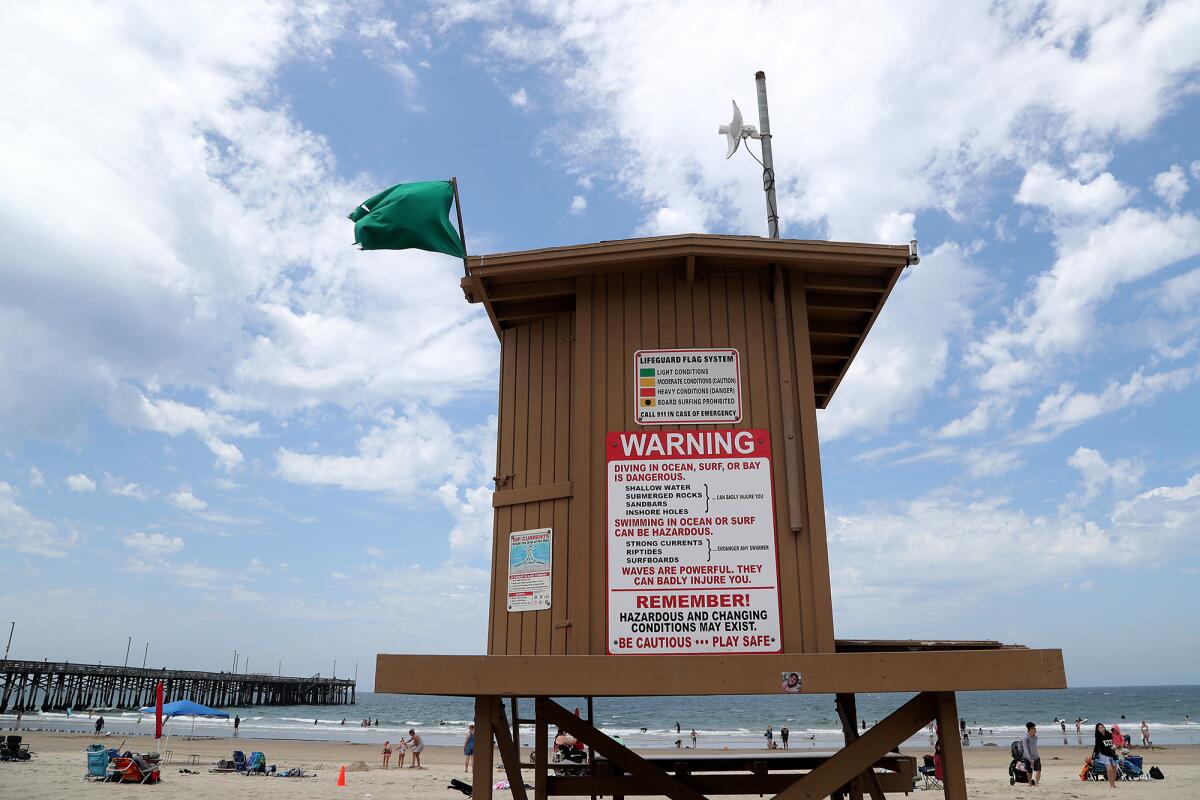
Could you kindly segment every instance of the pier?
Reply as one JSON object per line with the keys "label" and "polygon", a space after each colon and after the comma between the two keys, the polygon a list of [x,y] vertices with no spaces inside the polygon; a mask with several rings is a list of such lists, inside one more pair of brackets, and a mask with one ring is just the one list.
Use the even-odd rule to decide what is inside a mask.
{"label": "pier", "polygon": [[155,704],[155,685],[161,681],[164,687],[164,702],[187,698],[212,707],[271,705],[340,705],[356,703],[356,682],[351,679],[279,676],[255,673],[235,673],[111,666],[62,662],[8,660],[0,668],[0,713],[22,711],[103,708],[137,708]]}

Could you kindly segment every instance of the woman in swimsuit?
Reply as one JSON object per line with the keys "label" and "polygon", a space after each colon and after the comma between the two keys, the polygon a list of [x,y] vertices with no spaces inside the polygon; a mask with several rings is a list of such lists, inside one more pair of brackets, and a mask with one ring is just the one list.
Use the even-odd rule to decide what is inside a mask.
{"label": "woman in swimsuit", "polygon": [[383,769],[387,769],[389,766],[389,762],[391,757],[392,751],[390,744],[390,741],[385,741],[382,752],[383,758]]}
{"label": "woman in swimsuit", "polygon": [[472,766],[475,742],[475,725],[471,724],[468,729],[466,737],[464,741],[464,748],[463,750],[465,758],[464,765],[464,772],[469,772]]}
{"label": "woman in swimsuit", "polygon": [[420,756],[424,748],[424,743],[420,736],[415,731],[415,729],[410,729],[409,732],[410,737],[408,741],[411,746],[412,758],[412,763],[409,768],[421,769]]}

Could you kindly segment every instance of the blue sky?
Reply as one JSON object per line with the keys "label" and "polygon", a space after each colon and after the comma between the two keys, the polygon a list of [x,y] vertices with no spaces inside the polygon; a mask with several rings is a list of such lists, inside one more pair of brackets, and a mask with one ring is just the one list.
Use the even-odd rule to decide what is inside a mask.
{"label": "blue sky", "polygon": [[765,227],[758,169],[745,155],[722,160],[730,97],[752,110],[756,69],[768,74],[784,236],[898,243],[919,238],[924,260],[906,273],[820,425],[838,634],[843,637],[992,638],[1064,649],[1073,684],[1192,682],[1200,645],[1193,616],[1200,593],[1200,146],[1200,3],[931,3],[891,10],[877,5],[528,3],[489,0],[404,4],[248,0],[219,13],[189,4],[25,4],[0,34],[0,239],[0,601],[17,624],[13,656],[120,663],[127,635],[154,665],[228,669],[236,649],[258,670],[371,672],[376,652],[480,652],[485,628],[497,346],[485,316],[456,289],[461,263],[421,251],[356,253],[345,214],[360,200],[397,181],[459,177],[472,253],[691,231],[761,235]]}

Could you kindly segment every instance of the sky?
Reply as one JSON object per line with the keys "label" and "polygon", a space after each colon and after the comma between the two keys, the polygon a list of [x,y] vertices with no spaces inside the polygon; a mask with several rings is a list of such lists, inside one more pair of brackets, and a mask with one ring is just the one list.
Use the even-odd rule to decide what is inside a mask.
{"label": "sky", "polygon": [[498,346],[485,314],[459,291],[460,260],[419,251],[358,253],[346,215],[359,201],[399,181],[459,178],[469,251],[475,254],[681,232],[764,235],[760,169],[744,153],[723,159],[731,98],[754,120],[754,71],[767,72],[783,236],[921,245],[922,263],[906,271],[829,408],[819,413],[837,636],[994,639],[1064,650],[1071,685],[1193,683],[1200,650],[1200,425],[1200,2],[643,3],[458,0],[434,3],[250,0],[229,4],[65,1],[13,5],[0,32],[0,604],[16,623],[11,657],[123,662],[179,667],[254,671],[358,676],[370,688],[375,653],[482,653],[486,627]]}

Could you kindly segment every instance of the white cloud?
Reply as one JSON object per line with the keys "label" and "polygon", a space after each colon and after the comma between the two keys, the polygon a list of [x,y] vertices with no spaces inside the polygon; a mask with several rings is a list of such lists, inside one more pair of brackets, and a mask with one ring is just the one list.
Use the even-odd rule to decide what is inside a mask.
{"label": "white cloud", "polygon": [[190,489],[183,488],[169,494],[168,498],[173,504],[182,509],[189,511],[201,511],[207,508],[208,504],[193,494]]}
{"label": "white cloud", "polygon": [[1158,289],[1160,307],[1167,311],[1178,312],[1194,312],[1200,302],[1200,269],[1194,269],[1189,272],[1176,276],[1164,282]]}
{"label": "white cloud", "polygon": [[215,466],[229,473],[242,465],[244,457],[240,449],[236,446],[215,437],[211,437],[205,440],[205,444],[216,456]]}
{"label": "white cloud", "polygon": [[1110,488],[1114,490],[1129,490],[1137,487],[1145,470],[1145,466],[1136,461],[1128,459],[1115,459],[1108,463],[1097,450],[1080,446],[1068,459],[1067,463],[1079,471],[1084,492],[1083,499],[1089,501],[1097,497],[1102,490]]}
{"label": "white cloud", "polygon": [[246,567],[247,571],[256,574],[269,574],[271,571],[270,567],[256,557],[249,559],[246,563]]}
{"label": "white cloud", "polygon": [[941,439],[950,439],[977,434],[986,430],[995,422],[997,417],[1007,418],[1011,413],[1011,406],[994,397],[989,397],[977,402],[969,413],[944,425],[935,435]]}
{"label": "white cloud", "polygon": [[1045,163],[1038,163],[1028,169],[1014,199],[1019,204],[1043,206],[1056,216],[1083,217],[1099,219],[1106,218],[1128,202],[1129,194],[1114,177],[1111,173],[1105,172],[1086,183],[1066,177],[1058,170]]}
{"label": "white cloud", "polygon": [[1081,349],[1091,341],[1096,324],[1095,311],[1122,286],[1141,280],[1171,265],[1200,253],[1200,220],[1189,214],[1160,215],[1138,209],[1125,209],[1109,221],[1058,242],[1058,256],[1052,268],[1038,276],[1031,292],[1015,304],[1006,323],[992,330],[973,347],[968,361],[981,370],[979,383],[986,391],[1002,391],[1030,382],[1052,364],[1050,357]]}
{"label": "white cloud", "polygon": [[441,501],[456,523],[449,534],[451,554],[454,559],[466,560],[487,556],[491,551],[493,528],[493,509],[492,504],[493,486],[480,486],[460,491],[452,484],[444,484],[438,491]]}
{"label": "white cloud", "polygon": [[[348,6],[249,0],[215,14],[203,3],[142,4],[136,8],[80,5],[65,16],[51,4],[29,4],[10,14],[0,35],[0,90],[23,123],[0,130],[0,149],[23,155],[0,163],[0,237],[14,244],[1,252],[0,371],[8,379],[0,400],[0,432],[61,438],[82,434],[94,409],[102,408],[117,424],[227,442],[259,431],[234,415],[244,409],[288,412],[328,402],[355,408],[417,399],[438,402],[490,384],[497,343],[479,309],[462,302],[452,258],[412,251],[397,270],[395,255],[353,252],[345,211],[382,186],[378,176],[342,180],[326,140],[300,127],[274,81],[284,62],[299,57],[327,57],[331,36],[357,37],[390,59],[401,59],[404,43],[385,19],[348,25]],[[77,189],[65,196],[54,187],[69,184]],[[53,207],[61,222],[52,224],[45,210]]]}
{"label": "white cloud", "polygon": [[[984,284],[983,276],[956,245],[946,244],[925,256],[919,266],[906,270],[848,372],[830,406],[817,417],[824,440],[855,433],[882,430],[893,421],[912,414],[926,394],[942,379],[949,355],[951,337],[971,321],[971,303]],[[928,313],[936,307],[938,314]]]}
{"label": "white cloud", "polygon": [[523,86],[509,96],[510,103],[515,107],[522,109],[526,109],[529,105],[529,99],[526,91]]}
{"label": "white cloud", "polygon": [[574,215],[580,215],[585,212],[588,206],[588,202],[586,197],[582,195],[575,195],[572,199],[570,206],[570,213]]}
{"label": "white cloud", "polygon": [[1185,173],[1181,165],[1173,165],[1170,169],[1160,173],[1155,176],[1152,183],[1152,188],[1155,193],[1172,207],[1177,206],[1187,192],[1189,187]]}
{"label": "white cloud", "polygon": [[[850,621],[866,620],[892,605],[912,613],[946,614],[945,594],[967,591],[972,595],[1011,589],[1014,574],[1026,585],[1055,582],[1109,565],[1135,569],[1193,553],[1200,538],[1200,475],[1193,475],[1184,485],[1160,487],[1112,505],[1108,518],[1097,523],[1065,511],[1052,516],[1030,514],[1001,499],[964,502],[942,494],[899,504],[892,509],[830,515],[831,568],[837,576],[835,596]],[[954,565],[954,569],[928,570],[930,564]],[[871,564],[870,574],[847,565]],[[912,574],[924,575],[919,588],[913,585]],[[1127,488],[1132,478],[1121,477]]]}
{"label": "white cloud", "polygon": [[45,482],[43,473],[35,466],[31,466],[28,471],[27,483],[32,488],[40,488],[44,486]]}
{"label": "white cloud", "polygon": [[96,487],[95,481],[85,474],[80,473],[71,475],[66,478],[66,482],[70,490],[77,493],[90,493],[95,491]]}
{"label": "white cloud", "polygon": [[1092,152],[1081,152],[1071,163],[1071,167],[1081,181],[1089,181],[1106,168],[1112,159],[1112,154],[1108,152]]}
{"label": "white cloud", "polygon": [[1188,367],[1163,372],[1147,374],[1140,368],[1124,383],[1113,379],[1101,392],[1077,392],[1073,384],[1063,384],[1039,403],[1032,427],[1036,430],[1055,434],[1095,418],[1130,406],[1148,404],[1165,391],[1180,391],[1200,377],[1200,367]]}
{"label": "white cloud", "polygon": [[123,481],[113,478],[113,476],[105,474],[105,484],[109,491],[113,494],[137,500],[146,500],[148,496],[146,490],[134,482]]}
{"label": "white cloud", "polygon": [[445,483],[459,484],[476,479],[490,468],[481,452],[488,446],[494,447],[495,423],[464,432],[454,431],[445,419],[429,409],[415,408],[398,417],[389,412],[358,441],[356,455],[329,455],[302,453],[286,449],[276,452],[280,475],[295,483],[336,486],[351,491],[385,492],[404,501],[430,495]]}
{"label": "white cloud", "polygon": [[[961,204],[973,202],[981,173],[1028,155],[1061,148],[1069,156],[1103,151],[1108,141],[1143,136],[1170,107],[1167,97],[1199,64],[1200,22],[1187,3],[1088,9],[1077,4],[1026,5],[939,3],[919,5],[762,3],[750,14],[730,14],[725,6],[695,0],[669,4],[591,3],[553,4],[530,2],[490,27],[489,49],[506,67],[538,63],[560,87],[559,106],[588,116],[589,127],[570,137],[563,154],[584,172],[607,172],[644,203],[646,232],[722,229],[749,233],[763,230],[760,172],[747,156],[723,161],[715,126],[727,112],[729,97],[737,98],[755,125],[753,73],[761,68],[768,74],[775,161],[784,229],[836,239],[863,240],[896,216],[936,207],[954,215]],[[945,69],[931,69],[913,53],[935,53]],[[513,14],[527,16],[525,26],[512,26]],[[687,81],[663,80],[663,74],[687,75]],[[489,26],[490,15],[466,15]],[[1089,43],[1082,53],[1072,45],[1081,39]]]}
{"label": "white cloud", "polygon": [[419,80],[415,72],[402,57],[410,48],[409,44],[398,35],[396,21],[389,19],[375,18],[361,21],[357,28],[357,34],[367,42],[362,52],[366,58],[380,65],[389,73],[398,79],[405,94],[411,102],[419,87]]}
{"label": "white cloud", "polygon": [[61,557],[80,543],[80,537],[74,530],[62,531],[55,524],[37,517],[19,504],[17,490],[6,482],[0,481],[0,547],[26,553],[56,558]]}
{"label": "white cloud", "polygon": [[183,549],[185,543],[181,537],[170,537],[160,533],[147,534],[142,532],[137,532],[123,538],[122,542],[129,548],[148,557],[162,557]]}
{"label": "white cloud", "polygon": [[1196,160],[1191,162],[1189,169],[1192,177],[1197,180],[1200,180],[1200,160]]}

